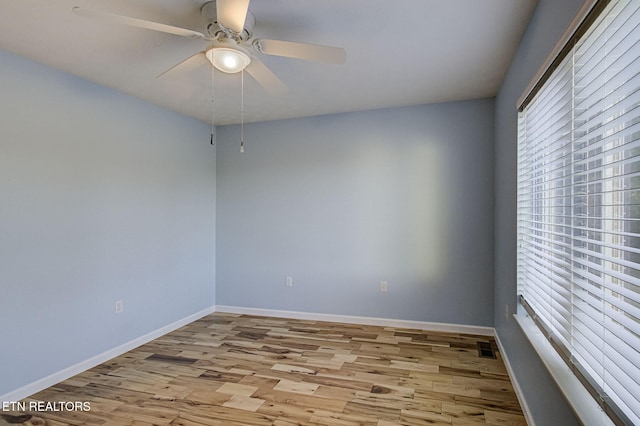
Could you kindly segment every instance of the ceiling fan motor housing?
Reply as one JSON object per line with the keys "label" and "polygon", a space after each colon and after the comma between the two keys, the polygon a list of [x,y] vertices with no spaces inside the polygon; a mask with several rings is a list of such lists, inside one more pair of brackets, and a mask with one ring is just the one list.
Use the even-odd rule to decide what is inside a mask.
{"label": "ceiling fan motor housing", "polygon": [[252,36],[252,31],[255,25],[255,17],[249,10],[247,13],[242,33],[238,34],[231,30],[220,25],[217,20],[217,10],[216,1],[214,0],[206,3],[201,7],[200,13],[208,33],[213,39],[218,39],[222,37],[227,38],[232,38],[238,41],[248,41]]}

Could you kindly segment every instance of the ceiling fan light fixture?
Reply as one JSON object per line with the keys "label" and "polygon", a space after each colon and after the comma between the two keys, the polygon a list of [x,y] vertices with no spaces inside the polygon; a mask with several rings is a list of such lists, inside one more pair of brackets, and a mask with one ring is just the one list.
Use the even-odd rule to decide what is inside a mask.
{"label": "ceiling fan light fixture", "polygon": [[207,59],[212,63],[214,67],[223,72],[228,73],[236,73],[242,71],[250,64],[251,60],[248,54],[237,48],[221,47],[213,47],[206,52]]}

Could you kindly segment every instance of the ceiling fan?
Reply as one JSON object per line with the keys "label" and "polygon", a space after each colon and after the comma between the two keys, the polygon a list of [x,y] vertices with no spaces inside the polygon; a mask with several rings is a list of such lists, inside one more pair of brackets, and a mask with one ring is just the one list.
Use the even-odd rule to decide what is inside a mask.
{"label": "ceiling fan", "polygon": [[207,31],[201,32],[128,16],[119,15],[78,6],[73,7],[73,12],[77,15],[112,23],[188,37],[208,40],[212,43],[204,50],[189,57],[158,76],[161,77],[169,73],[189,70],[199,66],[208,61],[217,69],[226,73],[236,73],[245,70],[266,90],[273,95],[280,95],[289,91],[283,82],[259,59],[258,54],[278,56],[332,64],[342,64],[346,62],[346,52],[344,48],[279,40],[254,38],[252,33],[256,20],[252,13],[248,10],[250,0],[214,0],[203,4],[200,13]]}

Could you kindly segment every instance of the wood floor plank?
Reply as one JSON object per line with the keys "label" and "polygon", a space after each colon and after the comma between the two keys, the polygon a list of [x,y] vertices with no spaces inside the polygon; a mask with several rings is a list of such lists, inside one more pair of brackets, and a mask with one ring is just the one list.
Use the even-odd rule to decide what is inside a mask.
{"label": "wood floor plank", "polygon": [[24,401],[79,401],[91,404],[91,411],[29,411],[2,413],[0,424],[128,426],[166,425],[181,426],[256,425],[326,425],[337,426],[444,425],[455,426],[490,425],[522,425],[526,422],[499,352],[496,359],[479,358],[477,342],[495,343],[491,337],[395,328],[219,313],[214,313],[34,395]]}

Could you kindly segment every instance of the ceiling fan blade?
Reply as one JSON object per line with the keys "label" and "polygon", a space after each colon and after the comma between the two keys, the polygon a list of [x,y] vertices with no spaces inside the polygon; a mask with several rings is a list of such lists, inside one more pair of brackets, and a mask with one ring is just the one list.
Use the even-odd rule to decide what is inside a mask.
{"label": "ceiling fan blade", "polygon": [[288,92],[288,88],[286,86],[265,64],[255,57],[252,57],[250,65],[246,69],[249,74],[269,93],[274,96],[280,96],[284,95]]}
{"label": "ceiling fan blade", "polygon": [[76,6],[71,9],[76,15],[95,19],[105,22],[124,25],[139,28],[188,37],[199,38],[205,38],[204,34],[191,30],[137,18],[119,15],[101,11]]}
{"label": "ceiling fan blade", "polygon": [[204,50],[191,56],[172,67],[155,77],[160,78],[178,73],[188,72],[193,70],[198,67],[205,64],[210,64],[206,58]]}
{"label": "ceiling fan blade", "polygon": [[346,53],[345,49],[336,47],[312,44],[300,43],[286,41],[265,39],[261,39],[254,42],[254,46],[262,53],[269,55],[281,56],[331,64],[344,64],[346,61]]}
{"label": "ceiling fan blade", "polygon": [[242,33],[250,1],[251,0],[216,0],[216,10],[218,23],[224,27],[233,31],[238,34]]}

